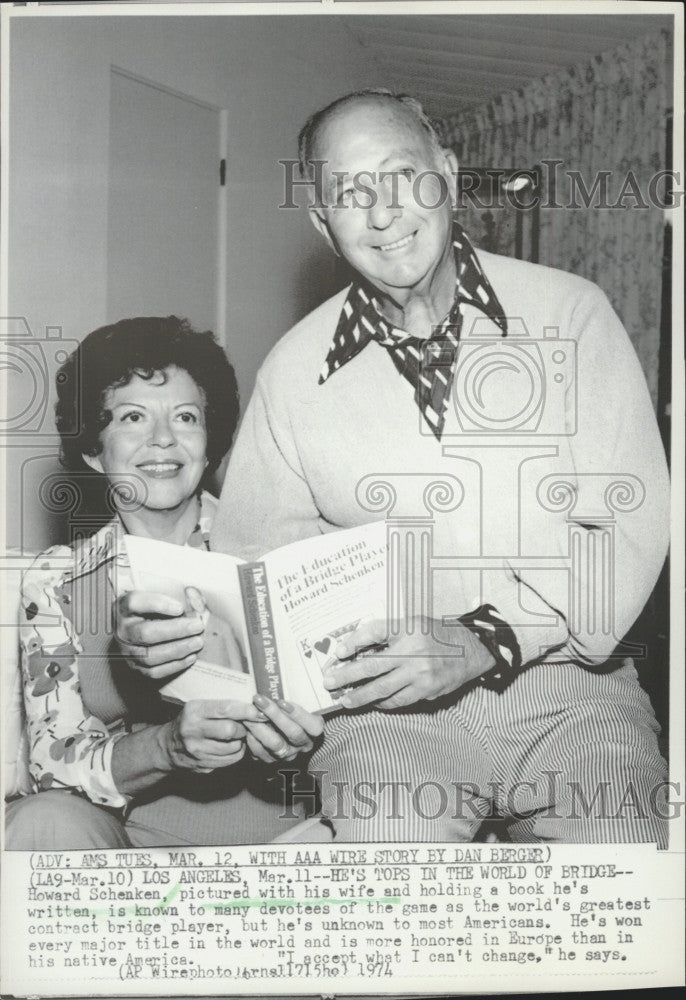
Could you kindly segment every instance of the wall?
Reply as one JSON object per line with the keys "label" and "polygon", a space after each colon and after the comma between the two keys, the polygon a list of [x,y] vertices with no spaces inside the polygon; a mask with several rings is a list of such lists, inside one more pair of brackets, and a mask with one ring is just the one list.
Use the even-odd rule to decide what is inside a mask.
{"label": "wall", "polygon": [[[296,155],[295,141],[299,127],[310,112],[345,91],[377,83],[359,45],[334,17],[272,17],[193,18],[151,17],[16,19],[10,23],[9,314],[25,316],[35,337],[42,337],[47,325],[63,327],[63,337],[78,340],[90,330],[114,318],[106,316],[107,174],[110,65],[116,66],[229,110],[228,204],[229,244],[227,303],[228,348],[237,371],[243,403],[248,400],[258,365],[281,333],[335,289],[333,261],[301,211],[279,211],[284,174],[278,160]],[[35,502],[36,476],[55,466],[56,440],[47,436],[8,451],[8,543],[35,548],[55,539],[59,528]],[[48,456],[35,475],[27,475],[26,460],[42,454]],[[44,417],[47,430],[52,430],[52,404]],[[22,513],[21,482],[30,492]],[[9,413],[18,412],[11,399]]]}
{"label": "wall", "polygon": [[[540,221],[540,263],[582,275],[600,285],[624,323],[641,363],[655,405],[658,397],[658,368],[661,333],[662,267],[665,220],[663,184],[651,195],[652,181],[666,166],[666,126],[672,73],[670,37],[664,30],[647,34],[587,62],[547,76],[449,118],[443,122],[444,138],[455,148],[461,163],[471,166],[531,167],[543,163]],[[582,178],[586,192],[597,192],[583,198],[571,179]],[[607,194],[602,196],[599,184],[603,178]]]}

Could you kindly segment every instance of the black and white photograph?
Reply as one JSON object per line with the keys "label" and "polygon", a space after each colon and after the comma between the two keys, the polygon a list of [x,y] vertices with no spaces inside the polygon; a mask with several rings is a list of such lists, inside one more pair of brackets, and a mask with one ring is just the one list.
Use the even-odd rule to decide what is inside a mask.
{"label": "black and white photograph", "polygon": [[677,3],[311,3],[5,4],[2,15],[2,273],[0,277],[0,479],[3,491],[0,632],[2,715],[2,995],[15,996],[441,993],[683,986],[684,734],[683,8]]}

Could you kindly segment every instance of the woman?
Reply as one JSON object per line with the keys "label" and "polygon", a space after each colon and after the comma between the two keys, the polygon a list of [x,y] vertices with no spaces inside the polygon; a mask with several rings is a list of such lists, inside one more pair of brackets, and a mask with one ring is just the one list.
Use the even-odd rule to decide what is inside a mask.
{"label": "woman", "polygon": [[[269,718],[253,705],[227,701],[194,701],[174,710],[160,699],[154,682],[135,673],[118,653],[112,632],[112,601],[132,589],[123,543],[124,532],[206,549],[216,501],[201,486],[228,450],[239,415],[235,373],[210,332],[199,333],[174,316],[125,320],[92,332],[58,371],[56,417],[63,463],[73,472],[92,470],[106,478],[116,517],[89,540],[52,548],[39,556],[23,580],[20,625],[25,702],[30,744],[30,769],[36,794],[8,806],[7,845],[16,850],[266,841],[285,831],[277,803],[268,801],[270,785],[262,765],[245,758],[246,735],[281,759],[311,748],[318,724],[294,706],[265,705]],[[203,606],[199,593],[188,591],[189,609],[161,597],[159,617],[187,613],[187,654],[182,665],[191,666],[203,644]],[[283,717],[295,736],[293,748],[269,722]],[[298,819],[290,808],[286,825]]]}

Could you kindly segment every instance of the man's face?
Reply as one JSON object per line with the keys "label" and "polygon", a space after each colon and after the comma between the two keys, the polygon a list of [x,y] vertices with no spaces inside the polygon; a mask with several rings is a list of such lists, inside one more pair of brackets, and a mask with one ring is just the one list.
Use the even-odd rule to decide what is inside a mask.
{"label": "man's face", "polygon": [[452,204],[450,195],[456,180],[456,162],[451,153],[433,150],[426,132],[408,110],[393,107],[389,101],[360,101],[335,114],[319,132],[313,158],[324,160],[322,198],[325,208],[311,208],[312,221],[334,248],[369,282],[402,306],[413,296],[429,290],[437,271],[451,260],[451,230]]}

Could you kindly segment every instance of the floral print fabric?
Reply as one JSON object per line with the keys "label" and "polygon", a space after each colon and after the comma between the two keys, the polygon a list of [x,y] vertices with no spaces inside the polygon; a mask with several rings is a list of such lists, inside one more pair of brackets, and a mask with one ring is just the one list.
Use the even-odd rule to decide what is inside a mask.
{"label": "floral print fabric", "polygon": [[[72,606],[72,593],[79,593],[74,582],[104,566],[107,572],[108,594],[112,600],[131,588],[121,522],[113,521],[88,540],[69,546],[55,546],[40,554],[23,578],[20,611],[20,638],[24,697],[30,748],[30,771],[35,792],[61,787],[81,793],[98,805],[124,809],[129,802],[114,785],[111,768],[113,745],[129,730],[124,716],[105,723],[90,712],[82,697],[80,671],[83,646],[75,623],[84,619],[84,609]],[[206,547],[216,502],[209,494],[202,494],[200,521],[187,544]]]}

